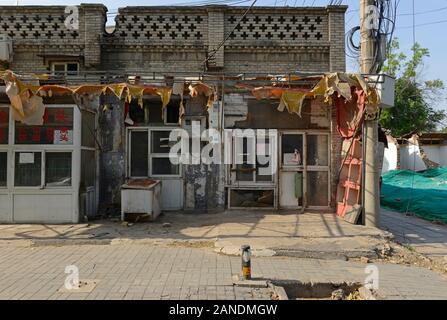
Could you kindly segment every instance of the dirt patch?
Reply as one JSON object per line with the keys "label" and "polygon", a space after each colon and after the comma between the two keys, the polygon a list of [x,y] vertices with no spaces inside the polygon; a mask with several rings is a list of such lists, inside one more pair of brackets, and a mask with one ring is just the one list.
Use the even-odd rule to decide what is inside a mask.
{"label": "dirt patch", "polygon": [[169,247],[173,247],[192,248],[214,248],[214,242],[212,241],[172,241],[174,242],[170,242],[167,246]]}
{"label": "dirt patch", "polygon": [[272,294],[272,299],[278,299],[278,297],[283,296],[290,300],[365,300],[370,299],[374,294],[364,287],[359,283],[350,283],[346,282],[342,283],[322,282],[313,283],[309,282],[275,280],[272,282],[276,288],[280,287],[283,293],[276,291],[276,294]]}
{"label": "dirt patch", "polygon": [[374,261],[386,263],[397,264],[411,266],[415,266],[424,268],[435,271],[444,275],[447,275],[447,260],[443,257],[439,257],[429,258],[422,254],[418,253],[415,249],[408,245],[402,245],[396,242],[390,241],[376,250],[378,258],[365,260],[363,257],[359,259],[349,259],[353,261],[359,261],[365,263],[374,262]]}

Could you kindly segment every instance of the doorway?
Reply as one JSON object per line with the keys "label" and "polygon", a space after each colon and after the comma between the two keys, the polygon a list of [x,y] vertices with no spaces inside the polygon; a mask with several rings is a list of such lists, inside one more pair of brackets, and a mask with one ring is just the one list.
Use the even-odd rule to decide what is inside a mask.
{"label": "doorway", "polygon": [[328,132],[314,131],[281,131],[279,135],[280,158],[279,161],[279,207],[283,209],[301,209],[305,208],[316,209],[326,209],[330,207],[330,135]]}

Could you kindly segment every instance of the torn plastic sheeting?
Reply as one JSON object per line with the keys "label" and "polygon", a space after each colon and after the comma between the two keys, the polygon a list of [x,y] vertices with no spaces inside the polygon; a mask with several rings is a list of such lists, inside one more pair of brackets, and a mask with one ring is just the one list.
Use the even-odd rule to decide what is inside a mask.
{"label": "torn plastic sheeting", "polygon": [[[332,103],[332,98],[335,93],[338,98],[343,98],[348,101],[352,100],[351,88],[361,89],[365,92],[364,101],[368,113],[373,114],[378,112],[380,100],[376,89],[368,85],[361,75],[357,74],[337,73],[332,73],[323,76],[319,82],[311,90],[294,88],[288,88],[271,86],[267,86],[254,88],[249,85],[241,84],[236,85],[236,87],[250,90],[255,98],[260,99],[275,98],[280,99],[280,103],[278,110],[283,111],[287,108],[290,113],[296,113],[300,115],[301,109],[305,98],[314,98],[318,96],[324,97],[325,103]],[[285,81],[292,80],[303,80],[314,79],[317,77],[296,77],[294,78],[284,78]]]}

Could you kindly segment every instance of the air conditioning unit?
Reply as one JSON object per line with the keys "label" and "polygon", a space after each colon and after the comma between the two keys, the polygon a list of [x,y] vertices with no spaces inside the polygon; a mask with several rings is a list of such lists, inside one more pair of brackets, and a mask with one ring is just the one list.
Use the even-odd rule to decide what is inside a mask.
{"label": "air conditioning unit", "polygon": [[380,108],[393,108],[395,103],[395,78],[385,74],[380,74],[378,75],[372,75],[368,76],[368,82],[371,86],[376,88],[378,92],[381,101]]}
{"label": "air conditioning unit", "polygon": [[0,62],[12,62],[13,52],[12,39],[6,35],[2,34],[0,34]]}

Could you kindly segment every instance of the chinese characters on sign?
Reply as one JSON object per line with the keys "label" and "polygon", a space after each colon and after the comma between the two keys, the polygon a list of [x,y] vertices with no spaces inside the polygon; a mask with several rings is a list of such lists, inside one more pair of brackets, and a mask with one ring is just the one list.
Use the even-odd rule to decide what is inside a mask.
{"label": "chinese characters on sign", "polygon": [[28,126],[20,123],[16,123],[15,143],[20,144],[73,144],[73,110],[70,108],[46,108],[43,118],[43,126]]}

